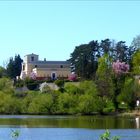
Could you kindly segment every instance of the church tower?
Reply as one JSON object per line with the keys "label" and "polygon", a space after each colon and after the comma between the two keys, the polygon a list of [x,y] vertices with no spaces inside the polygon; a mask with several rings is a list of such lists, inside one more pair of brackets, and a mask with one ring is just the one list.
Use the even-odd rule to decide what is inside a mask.
{"label": "church tower", "polygon": [[30,72],[31,74],[33,67],[34,69],[34,65],[38,62],[38,55],[31,53],[33,54],[29,54],[24,56],[24,60],[22,64],[22,73],[23,71],[26,75],[30,75]]}

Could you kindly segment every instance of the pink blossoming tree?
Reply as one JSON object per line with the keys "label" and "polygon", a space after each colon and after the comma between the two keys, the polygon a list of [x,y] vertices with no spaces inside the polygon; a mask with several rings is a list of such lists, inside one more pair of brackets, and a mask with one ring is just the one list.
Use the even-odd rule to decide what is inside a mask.
{"label": "pink blossoming tree", "polygon": [[76,81],[77,79],[77,75],[75,73],[71,73],[68,78],[68,80],[72,81]]}
{"label": "pink blossoming tree", "polygon": [[36,80],[37,76],[36,73],[32,72],[30,74],[30,78],[34,80]]}
{"label": "pink blossoming tree", "polygon": [[115,73],[116,74],[120,75],[121,74],[127,73],[129,70],[129,65],[124,62],[120,62],[118,59],[116,62],[113,62],[112,67],[112,68]]}

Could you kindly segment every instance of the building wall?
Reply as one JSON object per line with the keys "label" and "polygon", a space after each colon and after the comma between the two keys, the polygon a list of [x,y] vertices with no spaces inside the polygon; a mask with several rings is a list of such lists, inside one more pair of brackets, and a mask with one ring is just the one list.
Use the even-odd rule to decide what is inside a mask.
{"label": "building wall", "polygon": [[52,77],[52,73],[55,73],[56,75],[56,77],[68,77],[69,76],[71,72],[70,73],[70,69],[58,69],[54,70],[48,69],[40,70],[42,69],[33,69],[33,70],[37,75],[39,77]]}
{"label": "building wall", "polygon": [[56,73],[54,74],[58,77],[67,77],[69,76],[71,72],[70,65],[64,61],[52,61],[52,64],[51,61],[46,62],[48,61],[44,60],[45,61],[39,61],[38,58],[39,58],[38,55],[32,54],[28,55],[27,54],[24,58],[24,62],[22,64],[22,72],[25,72],[26,76],[29,76],[31,72],[35,72],[38,78],[39,77],[52,77],[52,73]]}

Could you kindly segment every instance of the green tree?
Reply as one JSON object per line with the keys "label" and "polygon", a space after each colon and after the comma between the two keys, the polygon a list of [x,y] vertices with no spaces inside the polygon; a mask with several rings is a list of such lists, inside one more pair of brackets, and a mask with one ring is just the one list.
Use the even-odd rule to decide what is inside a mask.
{"label": "green tree", "polygon": [[77,86],[71,83],[69,83],[65,84],[65,87],[64,87],[67,93],[72,94],[80,94],[81,92],[80,88]]}
{"label": "green tree", "polygon": [[138,97],[139,99],[140,95],[139,97],[140,88],[140,84],[139,86],[138,81],[132,78],[125,78],[124,86],[123,87],[121,91],[121,93],[118,97],[118,100],[120,103],[123,102],[127,104],[130,109],[131,107],[131,109],[135,107],[136,101]]}
{"label": "green tree", "polygon": [[88,43],[90,44],[83,44],[75,47],[75,49],[72,54],[71,52],[71,57],[69,61],[71,61],[72,65],[75,67],[75,71],[78,75],[79,76],[82,78],[89,79],[91,79],[95,73],[97,68],[97,58],[99,55],[99,49],[98,51],[99,46],[98,41],[92,41],[90,42]]}
{"label": "green tree", "polygon": [[9,94],[14,93],[13,83],[10,79],[6,78],[0,78],[0,90],[4,93],[5,93]]}
{"label": "green tree", "polygon": [[77,113],[78,99],[78,97],[79,96],[66,93],[62,93],[64,94],[60,94],[57,101],[58,103],[58,112],[61,114],[73,114]]}
{"label": "green tree", "polygon": [[140,49],[140,35],[139,35],[134,38],[133,39],[131,45],[134,49],[136,51],[138,49]]}
{"label": "green tree", "polygon": [[7,76],[6,71],[6,69],[4,67],[0,66],[0,78]]}
{"label": "green tree", "polygon": [[101,112],[103,112],[104,104],[104,103],[100,97],[95,95],[87,94],[82,94],[84,95],[80,95],[79,98],[78,109],[79,113],[86,114],[91,114],[97,112],[103,113]]}
{"label": "green tree", "polygon": [[34,98],[30,104],[28,109],[28,113],[39,114],[41,114],[45,113],[46,114],[50,114],[51,112],[51,108],[53,104],[53,98],[51,94],[42,94],[38,95]]}
{"label": "green tree", "polygon": [[125,41],[120,41],[116,43],[115,50],[114,51],[115,55],[114,59],[115,61],[120,60],[122,62],[128,62],[128,47],[125,43]]}
{"label": "green tree", "polygon": [[140,73],[140,48],[138,51],[137,50],[133,56],[132,62],[133,68],[132,70],[134,74],[139,75]]}
{"label": "green tree", "polygon": [[106,53],[104,56],[99,59],[99,63],[98,68],[96,74],[96,80],[97,86],[99,93],[100,96],[102,97],[106,97],[112,99],[114,95],[114,86],[112,78],[112,70],[110,65],[111,63],[111,61],[108,55]]}
{"label": "green tree", "polygon": [[12,56],[10,59],[8,64],[7,65],[7,75],[11,78],[16,78],[16,76],[20,76],[21,70],[21,66],[22,68],[21,64],[23,60],[20,58],[20,55],[15,55],[14,59]]}

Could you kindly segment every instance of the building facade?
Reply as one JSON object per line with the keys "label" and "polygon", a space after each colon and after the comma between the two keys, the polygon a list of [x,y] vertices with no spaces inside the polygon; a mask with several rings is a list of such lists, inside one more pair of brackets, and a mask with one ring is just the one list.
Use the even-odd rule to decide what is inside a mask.
{"label": "building facade", "polygon": [[35,75],[38,79],[41,78],[39,79],[47,78],[56,79],[60,77],[67,78],[71,73],[70,62],[66,61],[46,61],[46,60],[45,58],[42,62],[42,60],[39,60],[39,56],[35,54],[31,53],[33,54],[29,54],[25,56],[24,55],[24,60],[22,64],[22,69],[20,78],[22,79],[26,77],[30,77],[31,74],[35,74]]}

